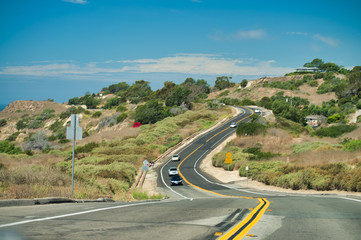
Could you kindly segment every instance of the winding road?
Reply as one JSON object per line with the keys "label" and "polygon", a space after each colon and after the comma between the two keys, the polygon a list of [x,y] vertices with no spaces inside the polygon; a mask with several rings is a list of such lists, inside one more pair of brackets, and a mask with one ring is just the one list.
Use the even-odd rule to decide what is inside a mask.
{"label": "winding road", "polygon": [[[179,151],[181,158],[180,162],[169,161],[162,166],[158,166],[159,176],[157,184],[158,188],[170,198],[160,201],[148,201],[133,203],[120,202],[64,204],[6,207],[0,208],[0,240],[10,235],[11,239],[243,239],[360,239],[361,233],[361,198],[352,196],[287,194],[254,190],[240,187],[233,184],[222,184],[212,177],[201,171],[199,167],[200,161],[226,138],[234,132],[236,128],[229,128],[230,122],[250,121],[248,117],[254,112],[251,108],[242,108],[241,114],[217,128],[202,135]],[[180,186],[170,186],[167,169],[176,166],[184,180],[184,184]]]}

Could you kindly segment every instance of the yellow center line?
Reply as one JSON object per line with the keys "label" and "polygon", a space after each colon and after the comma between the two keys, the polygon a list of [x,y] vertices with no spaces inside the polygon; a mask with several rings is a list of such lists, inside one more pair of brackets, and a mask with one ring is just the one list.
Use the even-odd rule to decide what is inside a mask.
{"label": "yellow center line", "polygon": [[[269,202],[266,198],[257,198],[260,200],[260,204],[246,217],[243,221],[236,225],[217,240],[223,240],[230,239],[232,236],[232,239],[237,240],[242,239],[250,230],[261,218],[264,214],[270,203]],[[238,232],[241,228],[247,224],[248,222],[248,224],[242,231]],[[255,217],[253,216],[257,213],[258,211],[258,213]],[[251,220],[254,217],[254,218],[251,222]]]}
{"label": "yellow center line", "polygon": [[[259,221],[266,211],[270,204],[266,198],[257,198],[259,202],[258,206],[241,222],[230,229],[224,235],[219,238],[219,240],[223,240],[228,239],[232,236],[232,239],[239,239],[243,238],[254,225]],[[202,147],[205,145],[202,144],[192,152],[181,161],[177,168],[180,175],[187,184],[203,191],[220,196],[225,197],[253,199],[253,197],[237,196],[228,195],[222,194],[209,190],[200,187],[188,181],[180,171],[180,167],[186,159],[187,159]],[[214,137],[228,129],[229,127],[217,133],[207,140],[208,143]],[[245,119],[250,116],[247,116],[238,121],[237,120],[237,124]],[[253,116],[254,112],[252,109],[245,107],[251,111]],[[243,230],[239,230],[243,228]]]}

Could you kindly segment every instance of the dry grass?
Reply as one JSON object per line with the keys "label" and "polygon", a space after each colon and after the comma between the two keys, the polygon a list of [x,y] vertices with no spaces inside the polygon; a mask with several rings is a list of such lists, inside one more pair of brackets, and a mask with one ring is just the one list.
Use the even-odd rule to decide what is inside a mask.
{"label": "dry grass", "polygon": [[306,166],[323,165],[340,162],[344,162],[349,164],[354,165],[361,162],[361,156],[359,152],[355,153],[345,152],[341,150],[327,150],[323,151],[306,152],[299,154],[295,154],[287,156],[277,157],[272,160],[278,161],[282,161],[286,162],[288,156],[290,161],[290,162],[298,166]]}
{"label": "dry grass", "polygon": [[281,153],[287,154],[292,152],[292,146],[291,146],[293,139],[291,135],[284,130],[275,128],[269,128],[266,136],[255,136],[239,137],[232,141],[232,145],[234,145],[243,148],[253,147],[257,144],[262,144],[261,150],[266,152]]}
{"label": "dry grass", "polygon": [[36,154],[32,156],[24,155],[26,154],[16,155],[11,155],[0,153],[0,163],[4,164],[7,169],[13,169],[22,167],[27,166],[37,165],[48,166],[50,165],[61,161],[64,160],[64,157],[51,154]]}

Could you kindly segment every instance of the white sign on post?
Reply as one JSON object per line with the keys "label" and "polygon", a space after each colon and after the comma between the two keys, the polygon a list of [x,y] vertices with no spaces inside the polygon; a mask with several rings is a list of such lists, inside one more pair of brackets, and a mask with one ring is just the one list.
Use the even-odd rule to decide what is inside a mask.
{"label": "white sign on post", "polygon": [[[79,127],[79,118],[77,114],[72,114],[71,117],[71,126],[68,126],[66,130],[66,135],[67,139],[74,140],[82,140],[82,129],[83,128]],[[74,136],[75,133],[75,138]]]}
{"label": "white sign on post", "polygon": [[245,169],[247,172],[249,169],[247,165]]}
{"label": "white sign on post", "polygon": [[82,129],[83,128],[79,127],[79,118],[77,114],[72,114],[71,117],[71,126],[68,126],[66,131],[66,135],[67,139],[72,139],[73,141],[72,161],[72,196],[73,198],[74,186],[74,164],[75,146],[75,140],[82,140]]}

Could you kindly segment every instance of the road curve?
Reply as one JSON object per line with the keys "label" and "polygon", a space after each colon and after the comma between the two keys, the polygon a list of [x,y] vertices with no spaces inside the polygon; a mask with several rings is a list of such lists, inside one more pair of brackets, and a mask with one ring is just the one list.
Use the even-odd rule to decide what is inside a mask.
{"label": "road curve", "polygon": [[[361,198],[349,196],[288,194],[260,191],[244,188],[231,184],[222,184],[200,170],[199,166],[200,160],[233,132],[229,127],[230,121],[249,121],[247,117],[254,111],[249,108],[244,108],[241,114],[223,125],[198,138],[180,151],[182,162],[168,162],[162,167],[158,167],[162,176],[158,181],[158,187],[163,189],[170,198],[162,201],[147,201],[134,203],[120,202],[88,203],[75,203],[10,207],[0,208],[0,239],[101,239],[183,239],[299,239],[358,239],[361,234]],[[170,186],[166,168],[171,166],[176,166],[186,180],[183,186]]]}

